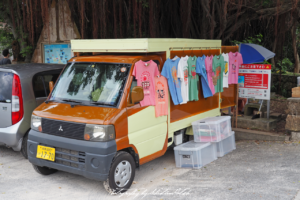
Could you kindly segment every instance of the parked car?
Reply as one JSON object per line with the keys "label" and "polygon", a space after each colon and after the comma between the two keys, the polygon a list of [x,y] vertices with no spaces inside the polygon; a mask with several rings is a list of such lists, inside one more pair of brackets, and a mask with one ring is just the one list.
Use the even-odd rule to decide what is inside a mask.
{"label": "parked car", "polygon": [[0,69],[0,145],[5,145],[16,151],[21,151],[22,155],[27,159],[27,143],[28,133],[30,129],[31,117],[33,110],[47,99],[50,92],[49,83],[51,81],[55,82],[57,79],[64,66],[65,65],[51,64],[41,64],[32,63],[28,64],[1,65]]}

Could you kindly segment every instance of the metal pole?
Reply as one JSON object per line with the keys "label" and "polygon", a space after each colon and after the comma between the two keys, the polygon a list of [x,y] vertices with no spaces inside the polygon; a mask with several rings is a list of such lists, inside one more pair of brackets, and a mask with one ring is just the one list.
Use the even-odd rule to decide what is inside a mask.
{"label": "metal pole", "polygon": [[270,100],[267,100],[267,119],[269,119],[270,115]]}

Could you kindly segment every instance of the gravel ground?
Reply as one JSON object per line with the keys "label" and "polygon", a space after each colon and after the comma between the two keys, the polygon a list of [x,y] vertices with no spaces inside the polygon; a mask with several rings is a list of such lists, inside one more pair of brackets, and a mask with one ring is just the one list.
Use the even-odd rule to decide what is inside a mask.
{"label": "gravel ground", "polygon": [[141,166],[137,171],[134,183],[128,193],[121,195],[111,196],[106,193],[101,182],[90,180],[80,176],[63,172],[58,172],[49,176],[43,176],[36,173],[29,162],[22,157],[20,153],[4,147],[0,147],[0,200],[13,199],[21,199],[28,200],[37,199],[41,200],[48,199],[53,199],[57,200],[64,199],[98,199],[162,199],[166,200],[183,199],[218,199],[222,200],[227,199],[233,200],[238,199],[268,199],[272,200],[281,199],[300,199],[300,194],[297,196],[300,186],[300,153],[300,143],[270,142],[239,141],[237,144],[237,149],[230,153],[198,170],[185,169],[175,168],[175,162],[172,148],[166,154],[159,158]]}

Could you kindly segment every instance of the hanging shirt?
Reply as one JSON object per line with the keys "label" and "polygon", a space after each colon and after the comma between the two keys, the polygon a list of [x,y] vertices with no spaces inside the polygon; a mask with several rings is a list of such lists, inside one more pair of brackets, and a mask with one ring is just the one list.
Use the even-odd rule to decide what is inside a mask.
{"label": "hanging shirt", "polygon": [[167,59],[164,64],[161,74],[163,76],[168,79],[168,83],[169,89],[174,105],[177,105],[183,102],[181,94],[181,83],[177,76],[178,64],[180,60],[179,58],[175,60],[169,59]]}
{"label": "hanging shirt", "polygon": [[243,65],[243,62],[242,55],[239,53],[238,52],[234,53],[231,52],[227,55],[229,55],[229,70],[228,83],[231,84],[238,84],[238,78],[239,68],[242,63]]}
{"label": "hanging shirt", "polygon": [[168,115],[168,87],[167,80],[165,77],[161,76],[159,77],[155,77],[155,98],[155,103],[156,103],[155,107],[155,111],[156,117],[167,115]]}
{"label": "hanging shirt", "polygon": [[222,55],[215,55],[213,59],[213,70],[215,74],[215,78],[217,79],[217,84],[215,86],[215,92],[223,92],[223,75],[225,67],[225,64],[224,59]]}
{"label": "hanging shirt", "polygon": [[197,86],[199,78],[196,72],[196,67],[197,57],[195,56],[193,57],[189,57],[187,62],[188,64],[188,72],[189,78],[188,76],[189,86],[189,101],[198,101],[198,86]]}
{"label": "hanging shirt", "polygon": [[222,53],[223,58],[224,56],[225,67],[223,75],[223,86],[224,88],[228,88],[229,87],[228,84],[228,79],[229,69],[228,65],[229,59],[228,53],[224,54],[226,53]]}
{"label": "hanging shirt", "polygon": [[196,67],[196,73],[200,76],[202,88],[204,98],[207,98],[213,95],[210,89],[209,84],[207,79],[207,75],[205,65],[205,61],[206,57],[204,54],[202,57],[198,57]]}
{"label": "hanging shirt", "polygon": [[140,60],[141,61],[136,62],[134,68],[133,73],[132,75],[136,77],[137,81],[137,85],[143,87],[144,95],[144,99],[140,102],[141,106],[155,105],[155,93],[154,76],[158,76],[160,74],[158,70],[157,64],[153,61],[151,60],[147,62],[144,62]]}
{"label": "hanging shirt", "polygon": [[205,65],[207,74],[207,78],[208,80],[209,86],[213,95],[215,94],[215,89],[214,87],[212,78],[214,75],[212,68],[213,58],[212,54],[211,56],[206,57],[205,61]]}
{"label": "hanging shirt", "polygon": [[187,61],[189,57],[187,56],[185,57],[181,57],[181,58],[178,64],[178,68],[177,75],[181,82],[181,94],[183,102],[180,104],[184,104],[188,102],[189,98],[189,92],[188,71],[188,66]]}

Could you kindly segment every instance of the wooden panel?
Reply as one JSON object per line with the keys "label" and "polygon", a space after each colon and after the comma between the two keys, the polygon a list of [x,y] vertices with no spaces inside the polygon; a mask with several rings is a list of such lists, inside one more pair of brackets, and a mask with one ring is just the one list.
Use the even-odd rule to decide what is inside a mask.
{"label": "wooden panel", "polygon": [[292,97],[296,97],[299,98],[300,96],[300,87],[295,87],[293,88],[292,89]]}
{"label": "wooden panel", "polygon": [[238,84],[229,84],[229,88],[223,88],[223,92],[221,93],[221,97],[222,101],[221,104],[221,108],[225,108],[229,107],[234,106],[236,105],[237,85]]}
{"label": "wooden panel", "polygon": [[[169,102],[171,102],[170,109],[171,116],[170,117],[170,123],[181,120],[185,118],[193,116],[198,114],[203,113],[208,111],[219,107],[219,93],[217,93],[213,96],[205,99],[203,95],[201,83],[201,81],[200,80],[198,85],[199,89],[199,95],[198,93],[199,100],[197,101],[191,101],[186,104],[180,105],[174,105],[172,100]],[[200,57],[204,55],[219,55],[221,50],[217,49],[212,49],[210,50],[187,50],[175,51],[171,51],[170,56],[172,58],[176,56],[181,57],[188,55],[190,56],[194,56]]]}
{"label": "wooden panel", "polygon": [[239,46],[222,46],[221,51],[222,53],[237,52],[239,50]]}

